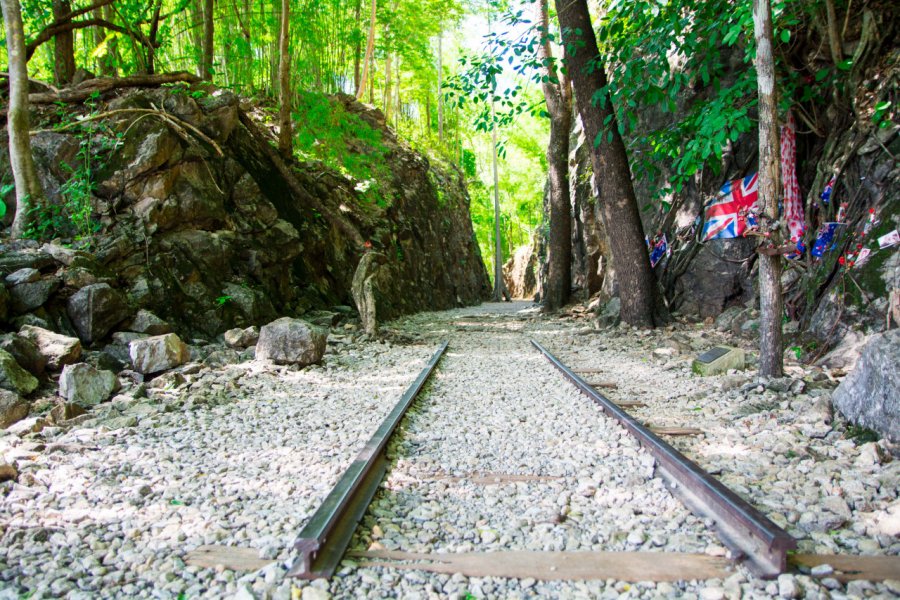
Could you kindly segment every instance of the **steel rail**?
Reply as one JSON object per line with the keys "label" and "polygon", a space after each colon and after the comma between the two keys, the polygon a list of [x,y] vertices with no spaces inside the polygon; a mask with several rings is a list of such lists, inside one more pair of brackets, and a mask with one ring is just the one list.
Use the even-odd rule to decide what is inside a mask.
{"label": "steel rail", "polygon": [[339,564],[354,531],[376,491],[387,469],[387,461],[383,453],[388,440],[432,372],[449,344],[445,340],[432,357],[428,363],[362,449],[300,533],[294,545],[299,555],[287,573],[288,576],[310,579],[331,577]]}
{"label": "steel rail", "polygon": [[633,435],[638,441],[657,461],[658,470],[674,494],[698,517],[711,520],[719,537],[738,559],[744,558],[749,562],[748,567],[757,575],[769,579],[787,571],[787,552],[797,548],[796,540],[759,511],[669,444],[650,431],[626,412],[593,388],[535,340],[531,343],[581,391],[597,403]]}

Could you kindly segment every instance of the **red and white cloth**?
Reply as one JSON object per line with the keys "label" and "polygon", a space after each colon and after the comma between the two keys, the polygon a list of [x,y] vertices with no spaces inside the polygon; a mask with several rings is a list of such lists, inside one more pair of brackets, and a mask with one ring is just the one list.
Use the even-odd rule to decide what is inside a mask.
{"label": "red and white cloth", "polygon": [[802,237],[805,229],[803,209],[803,204],[796,172],[796,130],[795,123],[792,113],[788,112],[787,121],[781,129],[781,164],[782,184],[784,197],[783,202],[784,214],[791,237],[791,242],[798,242]]}

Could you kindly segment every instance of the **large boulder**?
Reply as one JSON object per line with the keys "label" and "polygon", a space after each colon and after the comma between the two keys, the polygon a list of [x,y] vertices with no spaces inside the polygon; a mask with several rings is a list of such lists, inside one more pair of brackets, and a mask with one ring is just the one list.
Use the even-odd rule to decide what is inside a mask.
{"label": "large boulder", "polygon": [[31,393],[38,387],[39,383],[37,379],[19,365],[13,356],[4,350],[0,350],[0,388],[14,392],[21,395],[26,395]]}
{"label": "large boulder", "polygon": [[79,363],[72,365],[65,365],[59,380],[59,395],[68,402],[86,408],[96,405],[108,399],[115,390],[118,382],[114,372],[99,370],[86,363]]}
{"label": "large boulder", "polygon": [[19,364],[21,366],[34,375],[39,375],[43,374],[47,364],[47,360],[40,352],[37,346],[31,341],[19,335],[13,334],[0,335],[0,349],[4,350],[12,355]]}
{"label": "large boulder", "polygon": [[20,336],[32,342],[47,362],[47,366],[52,369],[58,369],[65,365],[77,362],[82,355],[82,346],[78,339],[62,335],[37,326],[29,325],[23,325],[19,332]]}
{"label": "large boulder", "polygon": [[190,352],[186,344],[175,334],[167,334],[132,341],[129,345],[129,354],[135,371],[144,374],[151,374],[167,370],[187,363],[190,359]]}
{"label": "large boulder", "polygon": [[31,282],[21,283],[10,288],[11,307],[14,314],[22,314],[41,307],[58,288],[60,283],[58,279],[54,277]]}
{"label": "large boulder", "polygon": [[29,411],[29,404],[17,394],[8,390],[0,389],[0,429],[5,428],[19,421],[27,416]]}
{"label": "large boulder", "polygon": [[130,311],[123,295],[104,282],[84,287],[74,294],[68,301],[67,312],[81,340],[86,343],[91,343],[104,337],[116,325],[129,317]]}
{"label": "large boulder", "polygon": [[900,443],[900,355],[900,330],[895,329],[880,334],[874,335],[865,346],[853,371],[848,374],[833,394],[834,405],[851,421],[874,430],[895,443]]}
{"label": "large boulder", "polygon": [[256,358],[271,361],[277,364],[296,364],[302,366],[318,363],[321,359],[325,352],[327,336],[324,331],[302,320],[284,317],[261,327],[256,349]]}

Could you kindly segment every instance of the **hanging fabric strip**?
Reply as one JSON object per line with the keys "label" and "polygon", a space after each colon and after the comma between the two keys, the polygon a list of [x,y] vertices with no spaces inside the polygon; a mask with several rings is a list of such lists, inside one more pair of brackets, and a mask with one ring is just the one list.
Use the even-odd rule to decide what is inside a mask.
{"label": "hanging fabric strip", "polygon": [[796,129],[793,114],[789,111],[786,123],[781,129],[781,170],[784,201],[784,215],[791,237],[791,241],[796,243],[801,240],[805,227],[804,223],[803,204],[796,172]]}

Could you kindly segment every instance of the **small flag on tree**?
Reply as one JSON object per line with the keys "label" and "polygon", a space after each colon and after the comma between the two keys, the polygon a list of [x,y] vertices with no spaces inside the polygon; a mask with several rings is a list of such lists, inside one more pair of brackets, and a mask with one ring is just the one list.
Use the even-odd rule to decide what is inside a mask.
{"label": "small flag on tree", "polygon": [[833,222],[825,223],[819,228],[816,240],[811,251],[811,256],[815,258],[821,258],[824,254],[826,252],[831,249],[834,236],[836,229],[842,223]]}

